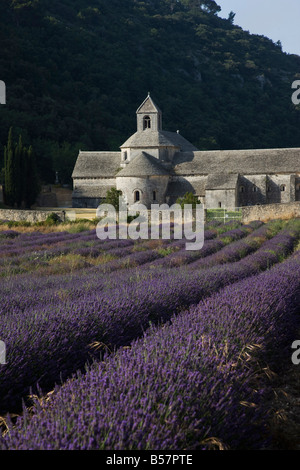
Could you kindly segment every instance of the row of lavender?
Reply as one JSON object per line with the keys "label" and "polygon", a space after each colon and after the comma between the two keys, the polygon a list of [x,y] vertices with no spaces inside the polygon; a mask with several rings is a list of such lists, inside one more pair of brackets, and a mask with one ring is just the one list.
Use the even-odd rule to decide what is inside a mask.
{"label": "row of lavender", "polygon": [[269,393],[269,382],[260,375],[266,360],[270,366],[280,363],[284,369],[291,363],[288,350],[299,322],[300,276],[300,252],[298,251],[287,260],[265,272],[228,286],[221,291],[193,306],[187,311],[172,317],[172,321],[163,327],[154,327],[142,338],[133,342],[130,348],[123,348],[103,361],[92,365],[84,375],[79,374],[59,388],[46,400],[35,400],[33,417],[24,410],[24,416],[18,420],[15,428],[8,419],[9,432],[0,440],[0,449],[55,449],[59,450],[112,449],[190,450],[210,448],[212,441],[222,448],[241,449],[262,449],[268,447],[267,410],[265,403]]}
{"label": "row of lavender", "polygon": [[[39,258],[32,261],[36,264],[36,271],[27,273],[18,277],[18,289],[15,289],[16,278],[8,276],[0,285],[0,293],[3,301],[0,307],[0,312],[8,311],[11,306],[19,306],[20,310],[24,310],[24,303],[29,301],[31,306],[36,301],[57,302],[57,297],[61,295],[68,296],[81,294],[83,290],[88,291],[92,289],[108,289],[137,281],[137,276],[140,277],[140,273],[136,273],[135,267],[144,265],[143,279],[148,271],[152,279],[154,274],[153,266],[165,267],[165,263],[169,268],[175,263],[170,262],[164,263],[164,260],[172,258],[173,250],[176,250],[180,263],[176,262],[176,264],[185,264],[199,258],[203,258],[220,250],[226,246],[228,242],[245,237],[248,233],[252,234],[254,240],[261,242],[276,232],[269,225],[263,226],[258,230],[253,230],[261,224],[255,224],[251,227],[245,227],[239,230],[234,229],[225,232],[215,239],[207,239],[203,248],[189,257],[185,256],[184,240],[168,241],[166,253],[160,248],[150,248],[141,244],[137,246],[143,250],[135,250],[131,240],[114,241],[101,244],[97,249],[100,256],[103,251],[107,254],[115,254],[116,258],[102,265],[98,265],[82,273],[77,268],[74,272],[61,275],[40,277],[39,261],[47,256],[49,251],[41,251]],[[95,232],[80,237],[81,246],[65,243],[61,246],[55,246],[51,253],[63,252],[66,253],[76,253],[90,248],[83,246],[86,239],[91,237],[94,244]],[[3,258],[4,270],[7,264],[11,267],[11,258]],[[17,256],[17,262],[24,266],[24,260],[21,256]],[[246,244],[250,245],[250,238],[247,237]],[[25,258],[31,255],[31,252],[24,254]],[[9,304],[4,303],[5,298],[9,299]],[[128,242],[132,243],[128,250]],[[162,262],[154,263],[155,259]],[[26,295],[30,291],[30,298]],[[119,270],[116,276],[115,270]],[[123,268],[127,268],[124,273]],[[113,272],[111,276],[107,274]],[[280,226],[275,228],[279,230]],[[37,285],[38,276],[38,290]]]}
{"label": "row of lavender", "polygon": [[[0,232],[0,259],[9,257],[15,260],[15,257],[21,257],[27,254],[29,256],[34,253],[42,252],[46,250],[49,255],[56,255],[62,253],[68,254],[71,251],[82,249],[84,253],[97,256],[100,253],[115,248],[119,248],[137,245],[147,246],[147,242],[138,240],[99,240],[96,235],[96,230],[90,230],[79,233],[57,232],[46,234],[39,232],[21,233],[10,230]],[[256,221],[246,226],[241,226],[240,222],[234,222],[232,221],[220,226],[211,222],[206,225],[204,233],[205,240],[209,240],[230,230],[234,233],[234,229],[252,229],[262,225],[262,222]],[[171,228],[170,239],[174,239],[173,231]],[[165,244],[169,244],[169,240],[160,240]],[[186,243],[184,236],[181,245]]]}
{"label": "row of lavender", "polygon": [[[43,234],[39,232],[20,234],[17,231],[8,231],[0,232],[0,276],[5,277],[12,275],[30,271],[36,271],[37,267],[47,266],[49,261],[71,253],[77,255],[84,257],[96,258],[100,255],[108,255],[107,260],[112,260],[126,257],[125,260],[113,263],[105,267],[105,271],[117,269],[133,261],[129,258],[133,251],[147,251],[150,259],[160,258],[165,254],[158,250],[148,249],[149,242],[141,240],[109,240],[103,241],[98,239],[95,230],[86,231],[78,234],[71,234],[67,232],[56,232],[48,234]],[[240,227],[238,222],[231,222],[223,226],[207,225],[204,234],[206,240],[210,240],[226,231],[230,230],[234,237],[234,228]],[[187,241],[183,239],[171,242],[167,240],[160,240],[156,247],[161,248],[167,245],[170,252],[182,249]],[[139,258],[145,258],[145,255],[139,255],[137,252],[136,257],[139,265]],[[253,226],[248,226],[251,231],[257,224],[256,222]],[[246,232],[246,226],[242,229]],[[102,259],[103,265],[106,259]],[[174,235],[171,230],[171,237]]]}
{"label": "row of lavender", "polygon": [[[87,242],[91,242],[90,246],[101,246],[101,249],[106,249],[119,246],[120,242],[118,239],[114,240],[101,240],[96,237],[96,229],[92,229],[77,233],[70,233],[66,231],[61,231],[49,233],[43,233],[38,231],[34,231],[22,233],[14,230],[6,230],[0,232],[0,254],[11,255],[21,255],[33,248],[36,249],[43,249],[44,246],[49,246],[57,244],[61,242],[77,242],[77,246]],[[214,238],[217,234],[228,230],[228,227],[237,227],[241,224],[238,222],[230,222],[222,226],[219,224],[212,224],[210,221],[205,228],[205,238],[207,239]],[[128,240],[126,244],[134,244],[134,240]],[[170,229],[170,236],[172,237],[174,226]],[[122,240],[121,244],[124,244]]]}
{"label": "row of lavender", "polygon": [[[43,289],[38,290],[35,281],[26,278],[22,286],[18,277],[1,286],[0,338],[7,344],[8,363],[1,372],[0,392],[1,400],[0,407],[2,413],[20,408],[21,399],[27,396],[31,387],[38,382],[45,391],[53,387],[55,381],[64,380],[78,369],[82,369],[88,359],[92,360],[99,357],[99,351],[90,348],[93,341],[112,349],[128,344],[143,333],[148,327],[150,322],[155,323],[168,320],[173,314],[211,294],[224,286],[250,276],[276,263],[291,253],[300,233],[300,226],[286,228],[265,242],[261,228],[248,235],[250,246],[256,240],[259,249],[236,262],[200,269],[196,265],[198,261],[173,269],[153,270],[149,262],[148,269],[128,270],[113,273],[110,280],[106,277],[99,278],[97,269],[85,276],[79,275],[71,279],[64,289],[60,279],[44,280]],[[245,252],[241,251],[237,240],[235,253],[242,257]]]}

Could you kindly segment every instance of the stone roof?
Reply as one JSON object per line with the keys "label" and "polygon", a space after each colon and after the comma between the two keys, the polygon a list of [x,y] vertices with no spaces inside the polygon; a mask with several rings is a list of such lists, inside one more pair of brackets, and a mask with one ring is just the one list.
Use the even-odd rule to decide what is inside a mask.
{"label": "stone roof", "polygon": [[134,177],[157,176],[165,176],[170,174],[159,162],[156,158],[143,151],[142,153],[135,157],[130,163],[117,174],[117,177]]}
{"label": "stone roof", "polygon": [[139,107],[136,112],[137,113],[159,113],[161,112],[157,105],[155,104],[150,96],[150,94],[149,93],[147,97]]}
{"label": "stone roof", "polygon": [[151,147],[155,148],[160,147],[174,147],[183,152],[196,151],[196,147],[188,141],[178,133],[165,131],[154,131],[151,129],[147,129],[142,131],[138,131],[131,136],[120,148],[147,148]]}
{"label": "stone roof", "polygon": [[238,178],[238,174],[218,173],[219,174],[214,173],[216,174],[212,174],[207,177],[206,190],[227,189],[236,189]]}
{"label": "stone roof", "polygon": [[281,149],[265,149],[202,151],[177,153],[174,157],[173,161],[175,174],[180,175],[202,175],[226,173],[255,174],[300,173],[300,148],[283,148]]}
{"label": "stone roof", "polygon": [[102,178],[115,177],[116,173],[120,169],[121,153],[119,152],[81,152],[80,150],[72,175],[73,178],[95,178],[93,177]]}
{"label": "stone roof", "polygon": [[106,198],[107,192],[109,190],[113,187],[115,187],[115,185],[104,185],[98,184],[100,185],[96,188],[87,186],[79,188],[74,189],[72,195],[73,198]]}
{"label": "stone roof", "polygon": [[207,178],[205,176],[202,180],[190,182],[187,180],[183,179],[176,181],[171,181],[168,186],[167,195],[174,201],[179,197],[183,197],[187,193],[194,193],[198,196],[205,196],[205,187]]}

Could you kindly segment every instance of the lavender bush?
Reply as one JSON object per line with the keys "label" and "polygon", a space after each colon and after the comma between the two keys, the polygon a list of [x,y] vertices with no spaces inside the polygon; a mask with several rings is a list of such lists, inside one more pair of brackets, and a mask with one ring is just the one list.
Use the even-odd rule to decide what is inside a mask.
{"label": "lavender bush", "polygon": [[235,283],[172,318],[171,322],[162,326],[152,327],[142,338],[134,341],[129,348],[122,348],[117,352],[90,366],[85,374],[78,374],[56,389],[52,395],[43,399],[36,399],[32,416],[26,410],[15,426],[7,419],[8,431],[0,441],[0,449],[59,450],[77,450],[108,449],[119,450],[148,449],[153,450],[208,449],[214,441],[220,448],[239,449],[265,449],[268,445],[268,438],[264,424],[267,418],[268,382],[261,372],[265,364],[277,364],[280,357],[283,368],[288,366],[289,357],[286,351],[295,328],[299,326],[298,310],[300,294],[300,257],[298,252],[286,261],[265,272]]}
{"label": "lavender bush", "polygon": [[[25,276],[8,279],[0,287],[2,301],[0,315],[0,336],[7,346],[8,363],[3,370],[0,383],[1,400],[0,405],[1,413],[20,408],[22,398],[26,399],[32,386],[35,391],[37,383],[46,391],[78,369],[83,369],[87,361],[99,357],[99,352],[90,346],[94,341],[112,350],[125,345],[142,334],[148,327],[150,322],[155,323],[168,320],[172,315],[210,295],[223,287],[268,268],[290,254],[300,233],[299,227],[287,227],[272,238],[263,243],[257,251],[236,262],[213,266],[206,269],[197,269],[190,264],[181,266],[176,269],[153,270],[149,264],[148,269],[134,268],[117,270],[110,275],[97,267],[88,270],[85,274],[75,272],[65,276],[58,276],[42,279]],[[147,250],[131,254],[134,261],[138,256],[144,264],[149,254]],[[38,281],[39,289],[35,289]]]}

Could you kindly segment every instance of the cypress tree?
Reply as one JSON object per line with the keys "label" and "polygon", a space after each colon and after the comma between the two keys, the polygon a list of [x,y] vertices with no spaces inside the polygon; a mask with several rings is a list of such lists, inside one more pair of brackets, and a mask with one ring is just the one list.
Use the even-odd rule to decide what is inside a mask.
{"label": "cypress tree", "polygon": [[6,182],[6,176],[7,158],[7,148],[8,147],[4,146],[4,166],[2,171],[2,175],[3,179],[2,178],[3,189],[2,187],[3,195],[3,201],[6,206],[8,204],[7,201],[7,200],[5,188]]}
{"label": "cypress tree", "polygon": [[5,147],[4,156],[5,163],[4,172],[4,177],[5,199],[5,203],[10,206],[14,206],[15,202],[15,197],[14,174],[14,151],[13,146],[12,127],[9,130],[7,146]]}
{"label": "cypress tree", "polygon": [[18,143],[15,147],[14,164],[14,174],[15,196],[15,201],[19,209],[22,204],[23,197],[24,175],[23,168],[24,150],[22,142],[22,138],[20,134]]}
{"label": "cypress tree", "polygon": [[40,191],[40,184],[38,175],[37,170],[36,159],[34,151],[31,145],[29,148],[24,151],[24,190],[23,197],[26,208],[30,208],[35,202],[38,195]]}
{"label": "cypress tree", "polygon": [[37,171],[36,158],[32,147],[31,145],[28,149],[23,146],[21,134],[17,144],[13,144],[13,135],[12,128],[9,129],[8,142],[4,149],[4,203],[10,206],[14,207],[16,204],[19,209],[23,202],[26,208],[30,208],[35,201],[40,191],[40,184]]}

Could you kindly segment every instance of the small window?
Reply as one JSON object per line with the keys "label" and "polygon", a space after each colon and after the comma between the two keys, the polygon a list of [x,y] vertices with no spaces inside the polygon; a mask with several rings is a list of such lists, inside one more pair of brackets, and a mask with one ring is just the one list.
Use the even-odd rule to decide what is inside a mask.
{"label": "small window", "polygon": [[258,187],[255,185],[253,185],[252,190],[253,192],[257,192],[258,191]]}
{"label": "small window", "polygon": [[127,159],[127,151],[125,151],[124,154],[124,161],[128,160]]}
{"label": "small window", "polygon": [[283,192],[286,190],[286,187],[283,183],[280,187],[280,191]]}
{"label": "small window", "polygon": [[240,186],[240,193],[244,193],[245,191],[245,187],[244,186]]}
{"label": "small window", "polygon": [[220,208],[222,207],[222,203],[220,201],[218,204],[219,209]]}
{"label": "small window", "polygon": [[271,187],[269,184],[267,187],[267,192],[271,192]]}
{"label": "small window", "polygon": [[136,202],[140,201],[140,191],[135,191],[134,196],[134,201]]}
{"label": "small window", "polygon": [[153,191],[153,200],[156,201],[156,191]]}
{"label": "small window", "polygon": [[143,127],[144,131],[146,129],[150,129],[151,127],[151,118],[149,116],[145,116],[143,120]]}

